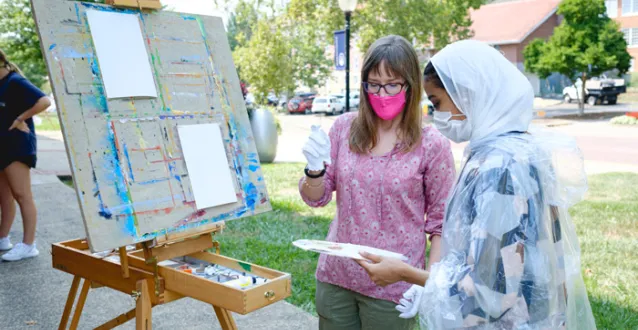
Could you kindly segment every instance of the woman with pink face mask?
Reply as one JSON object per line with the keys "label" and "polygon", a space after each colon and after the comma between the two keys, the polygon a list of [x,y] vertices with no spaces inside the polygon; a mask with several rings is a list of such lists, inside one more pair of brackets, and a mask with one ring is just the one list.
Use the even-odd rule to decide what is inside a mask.
{"label": "woman with pink face mask", "polygon": [[[434,128],[422,126],[422,114],[420,106],[422,91],[422,77],[416,52],[404,38],[397,36],[387,36],[376,41],[366,53],[362,70],[362,88],[359,112],[343,115],[337,119],[327,134],[315,126],[303,149],[308,162],[304,176],[298,184],[302,198],[311,207],[327,206],[336,190],[337,213],[329,229],[327,241],[364,245],[400,253],[406,256],[410,265],[421,269],[425,268],[426,235],[431,243],[428,265],[439,261],[439,243],[446,200],[451,190],[456,174],[449,141]],[[403,282],[393,284],[372,282],[363,267],[353,260],[321,255],[317,269],[316,309],[320,319],[320,329],[413,329],[414,320],[399,318],[395,307],[410,284]]]}

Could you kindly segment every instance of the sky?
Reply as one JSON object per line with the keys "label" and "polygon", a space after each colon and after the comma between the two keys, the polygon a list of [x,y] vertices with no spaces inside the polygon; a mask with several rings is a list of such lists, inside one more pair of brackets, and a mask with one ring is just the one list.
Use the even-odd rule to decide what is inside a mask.
{"label": "sky", "polygon": [[[185,13],[205,15],[222,17],[225,27],[227,22],[230,11],[226,11],[220,6],[226,1],[222,0],[219,0],[220,7],[216,6],[215,0],[161,0],[161,3],[166,6],[168,10],[172,10]],[[235,1],[231,0],[229,3],[229,8],[230,10],[234,9]]]}

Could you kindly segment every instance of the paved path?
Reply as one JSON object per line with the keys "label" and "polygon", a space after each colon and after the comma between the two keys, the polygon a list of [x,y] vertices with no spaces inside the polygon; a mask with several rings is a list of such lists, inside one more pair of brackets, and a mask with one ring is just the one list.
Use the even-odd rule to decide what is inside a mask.
{"label": "paved path", "polygon": [[[638,128],[612,125],[605,121],[579,121],[556,119],[539,119],[534,120],[534,124],[544,126],[548,129],[562,132],[575,138],[585,157],[585,167],[588,174],[593,174],[613,172],[629,172],[638,173]],[[311,125],[321,125],[324,130],[328,131],[337,117],[333,116],[328,117],[321,115],[294,115],[280,114],[279,116],[283,130],[280,136],[276,162],[306,162],[301,150],[310,131]],[[465,144],[453,144],[453,153],[457,160],[461,158]]]}
{"label": "paved path", "polygon": [[[57,132],[39,132],[38,140],[39,154],[38,168],[32,171],[34,196],[38,210],[37,244],[40,251],[39,257],[12,263],[0,261],[0,330],[39,329],[47,330],[57,328],[72,280],[71,275],[52,268],[51,259],[51,243],[84,237],[85,234],[77,201],[74,191],[59,181],[56,175],[70,175],[67,158],[61,134]],[[173,303],[153,309],[153,329],[221,329],[210,305],[191,299],[183,299]],[[318,325],[315,317],[296,307],[285,302],[280,302],[244,316],[234,315],[239,329],[269,329],[295,330],[316,329]],[[135,302],[130,296],[104,288],[90,290],[78,329],[91,329],[133,308]],[[12,241],[17,243],[22,237],[22,222],[19,214],[11,232]],[[117,329],[134,329],[136,321],[132,320]]]}

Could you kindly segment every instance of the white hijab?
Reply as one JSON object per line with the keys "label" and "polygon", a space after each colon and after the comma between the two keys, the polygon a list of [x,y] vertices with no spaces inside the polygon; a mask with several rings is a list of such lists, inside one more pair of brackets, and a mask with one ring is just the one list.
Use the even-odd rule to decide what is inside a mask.
{"label": "white hijab", "polygon": [[472,132],[470,141],[474,143],[485,138],[513,131],[526,132],[532,119],[534,96],[533,87],[524,75],[496,49],[482,42],[470,40],[465,40],[450,44],[432,58],[432,62],[446,90],[457,107],[468,118]]}

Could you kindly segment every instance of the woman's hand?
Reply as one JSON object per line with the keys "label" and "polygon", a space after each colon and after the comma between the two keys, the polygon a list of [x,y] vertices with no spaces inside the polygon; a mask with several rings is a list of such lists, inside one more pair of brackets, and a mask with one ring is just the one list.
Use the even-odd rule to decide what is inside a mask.
{"label": "woman's hand", "polygon": [[325,165],[330,163],[331,143],[328,135],[322,130],[320,126],[313,125],[311,134],[310,135],[302,149],[302,151],[308,162],[308,171],[320,171],[324,169]]}
{"label": "woman's hand", "polygon": [[383,257],[364,252],[360,252],[361,256],[369,260],[370,261],[360,260],[356,260],[367,272],[374,283],[382,287],[399,282],[404,280],[404,274],[410,267],[409,265],[400,260],[388,257]]}
{"label": "woman's hand", "polygon": [[16,129],[26,133],[30,133],[30,130],[27,124],[23,121],[16,119],[12,124],[9,129],[9,131]]}

